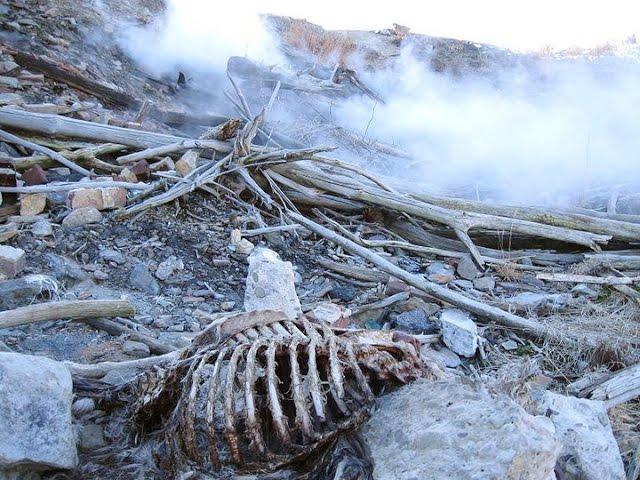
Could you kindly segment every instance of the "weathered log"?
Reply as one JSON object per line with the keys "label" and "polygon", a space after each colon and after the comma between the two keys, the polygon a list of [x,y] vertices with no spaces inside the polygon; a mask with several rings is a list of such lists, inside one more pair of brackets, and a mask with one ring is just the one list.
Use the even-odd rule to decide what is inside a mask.
{"label": "weathered log", "polygon": [[11,310],[0,312],[0,329],[13,327],[45,321],[65,319],[73,319],[71,320],[105,317],[132,317],[135,313],[135,308],[129,300],[80,300],[73,301],[48,302],[21,307]]}
{"label": "weathered log", "polygon": [[[0,108],[0,126],[7,128],[39,132],[54,136],[62,136],[87,139],[102,143],[106,142],[120,144],[136,148],[152,148],[181,142],[188,139],[171,135],[99,124],[60,116],[33,113],[5,108]],[[218,142],[216,150],[223,152],[230,152],[232,147],[229,142]]]}

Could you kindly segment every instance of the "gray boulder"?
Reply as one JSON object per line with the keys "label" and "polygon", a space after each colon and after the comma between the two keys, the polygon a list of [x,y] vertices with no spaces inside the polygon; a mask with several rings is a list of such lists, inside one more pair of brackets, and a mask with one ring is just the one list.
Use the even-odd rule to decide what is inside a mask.
{"label": "gray boulder", "polygon": [[622,480],[626,478],[624,468],[619,449],[613,434],[607,413],[606,407],[603,402],[560,395],[552,392],[544,392],[538,404],[539,412],[548,416],[555,426],[562,449],[557,469],[562,479],[571,480]]}
{"label": "gray boulder", "polygon": [[42,357],[25,355],[14,353],[0,353],[0,433],[0,471],[21,468],[37,470],[74,468],[77,464],[76,440],[72,424],[71,406],[72,402],[72,381],[70,373],[63,364]]}
{"label": "gray boulder", "polygon": [[139,263],[132,268],[129,278],[130,285],[135,289],[154,295],[158,295],[160,292],[160,286],[157,281],[151,273],[146,265],[142,263]]}
{"label": "gray boulder", "polygon": [[553,472],[560,449],[554,435],[554,427],[549,419],[530,415],[505,395],[493,396],[478,387],[451,381],[428,382],[419,381],[382,398],[378,409],[364,427],[363,433],[375,461],[374,480],[548,480],[553,477]]}
{"label": "gray boulder", "polygon": [[288,317],[293,319],[302,314],[300,302],[295,290],[294,274],[292,264],[281,260],[277,253],[269,249],[257,247],[249,257],[249,267],[247,276],[244,303],[245,311],[262,310],[266,309],[282,311]]}

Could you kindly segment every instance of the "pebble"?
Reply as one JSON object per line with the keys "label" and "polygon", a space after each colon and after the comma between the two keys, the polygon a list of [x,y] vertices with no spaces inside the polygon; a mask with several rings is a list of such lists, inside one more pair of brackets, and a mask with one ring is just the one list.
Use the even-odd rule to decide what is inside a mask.
{"label": "pebble", "polygon": [[486,292],[491,291],[495,288],[495,278],[488,276],[483,276],[473,280],[473,284],[474,288],[480,291]]}
{"label": "pebble", "polygon": [[154,295],[158,295],[160,292],[160,286],[145,264],[139,263],[132,268],[129,278],[129,281],[132,287],[138,290]]}
{"label": "pebble", "polygon": [[0,274],[4,275],[7,278],[12,278],[16,276],[24,269],[26,262],[26,255],[24,250],[6,245],[0,245]]}
{"label": "pebble", "polygon": [[461,278],[468,280],[473,280],[479,276],[480,272],[478,268],[470,255],[465,255],[459,259],[456,271]]}
{"label": "pebble", "polygon": [[517,350],[519,345],[516,341],[512,340],[507,340],[501,343],[502,348],[508,351],[512,351]]}
{"label": "pebble", "polygon": [[468,314],[458,309],[446,309],[442,311],[440,318],[442,333],[442,339],[446,346],[459,355],[470,358],[474,356],[478,347],[479,341],[477,326]]}
{"label": "pebble", "polygon": [[34,236],[44,237],[53,235],[53,227],[51,223],[47,220],[39,220],[32,225],[31,231]]}
{"label": "pebble", "polygon": [[130,340],[126,340],[123,345],[123,352],[128,355],[136,357],[146,357],[150,355],[150,350],[149,346],[141,342],[134,341]]}
{"label": "pebble", "polygon": [[183,261],[175,256],[171,256],[159,264],[156,270],[155,275],[159,280],[165,281],[177,270],[184,270],[184,265]]}
{"label": "pebble", "polygon": [[79,418],[88,413],[90,413],[95,410],[95,402],[92,398],[88,398],[80,398],[73,402],[72,407],[72,413],[75,418]]}
{"label": "pebble", "polygon": [[103,428],[99,425],[95,424],[88,424],[81,427],[79,431],[79,446],[81,451],[92,451],[100,448],[106,445]]}
{"label": "pebble", "polygon": [[346,286],[339,285],[335,285],[330,292],[330,296],[334,299],[338,299],[343,301],[348,302],[352,301],[358,294],[358,290],[354,287],[350,285],[344,285]]}
{"label": "pebble", "polygon": [[436,333],[438,329],[437,323],[430,321],[425,313],[422,309],[414,309],[397,315],[393,323],[393,326],[410,333],[418,334],[422,333],[429,334]]}
{"label": "pebble", "polygon": [[126,263],[126,258],[121,252],[111,249],[100,250],[99,257],[102,259],[109,262],[113,262],[120,265]]}
{"label": "pebble", "polygon": [[64,219],[62,222],[63,226],[70,228],[77,228],[89,224],[102,222],[102,215],[95,207],[86,207],[84,208],[79,208],[70,212]]}

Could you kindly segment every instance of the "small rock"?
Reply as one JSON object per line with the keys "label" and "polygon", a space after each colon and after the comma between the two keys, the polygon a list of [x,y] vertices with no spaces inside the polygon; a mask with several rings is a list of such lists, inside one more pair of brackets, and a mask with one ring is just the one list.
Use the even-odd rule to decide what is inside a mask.
{"label": "small rock", "polygon": [[0,470],[21,466],[37,469],[57,468],[70,469],[77,465],[77,454],[71,414],[72,388],[72,378],[67,368],[62,364],[43,357],[10,353],[0,353],[0,433]]}
{"label": "small rock", "polygon": [[136,368],[120,368],[111,370],[103,377],[102,377],[101,381],[110,385],[121,385],[131,380],[135,377],[141,372]]}
{"label": "small rock", "polygon": [[136,176],[130,169],[125,167],[125,168],[120,171],[117,176],[120,180],[127,182],[134,183],[136,183],[138,180]]}
{"label": "small rock", "polygon": [[480,272],[470,255],[466,255],[460,258],[456,269],[459,276],[467,280],[473,280],[479,276]]}
{"label": "small rock", "polygon": [[22,174],[22,179],[25,183],[25,185],[30,186],[39,185],[48,183],[47,175],[40,165],[36,164]]}
{"label": "small rock", "polygon": [[112,209],[121,208],[126,206],[127,200],[127,190],[123,188],[117,187],[101,188],[100,190],[102,197],[102,201],[103,209]]}
{"label": "small rock", "polygon": [[4,275],[7,278],[13,278],[19,274],[24,269],[26,262],[26,256],[24,250],[6,245],[0,245],[0,274]]}
{"label": "small rock", "polygon": [[625,472],[618,445],[614,437],[604,402],[565,396],[546,391],[539,401],[539,412],[550,418],[556,428],[556,434],[560,441],[562,449],[556,469],[560,473],[559,478],[570,480],[626,480]]}
{"label": "small rock", "polygon": [[495,278],[488,276],[482,276],[484,277],[477,278],[473,280],[473,284],[474,288],[480,291],[487,292],[494,290],[495,286]]}
{"label": "small rock", "polygon": [[72,413],[75,418],[80,418],[85,415],[94,411],[96,406],[95,407],[95,402],[92,398],[84,397],[86,398],[81,398],[73,402],[72,407]]}
{"label": "small rock", "polygon": [[462,363],[460,357],[453,351],[446,347],[442,347],[441,349],[437,350],[429,345],[424,345],[421,349],[421,354],[424,359],[434,362],[442,367],[451,368],[458,368]]}
{"label": "small rock", "polygon": [[438,327],[436,323],[432,321],[430,321],[425,313],[422,309],[415,309],[410,311],[404,312],[398,315],[393,323],[393,326],[410,333],[420,334],[421,333],[430,334],[438,332]]}
{"label": "small rock", "polygon": [[555,310],[563,307],[570,301],[571,297],[569,294],[552,294],[529,292],[524,292],[506,299],[507,302],[523,309],[549,308]]}
{"label": "small rock", "polygon": [[99,252],[99,257],[104,260],[108,262],[113,262],[119,265],[126,263],[126,259],[124,255],[120,252],[116,250],[112,249],[104,249]]}
{"label": "small rock", "polygon": [[236,252],[241,255],[245,255],[247,256],[251,254],[255,247],[253,243],[248,240],[244,238],[242,238],[238,243],[234,245],[235,249]]}
{"label": "small rock", "polygon": [[150,354],[150,350],[149,346],[141,342],[126,340],[123,345],[123,352],[128,355],[136,357],[148,357]]}
{"label": "small rock", "polygon": [[256,248],[249,258],[249,267],[247,277],[244,304],[245,311],[270,309],[284,312],[286,316],[292,319],[297,318],[302,312],[300,302],[295,290],[293,267],[291,263],[282,261],[277,253],[265,248]]}
{"label": "small rock", "polygon": [[40,295],[47,292],[56,292],[58,289],[58,285],[55,279],[49,276],[43,275],[27,275],[17,279],[2,281],[0,283],[0,308],[5,309],[11,309],[31,302]]}
{"label": "small rock", "polygon": [[147,161],[143,159],[141,160],[131,167],[131,171],[135,176],[137,181],[146,181],[150,179],[151,174],[151,170]]}
{"label": "small rock", "polygon": [[87,280],[87,274],[75,260],[49,252],[44,257],[47,264],[54,272],[56,277],[61,280],[64,279],[69,279],[77,281]]}
{"label": "small rock", "polygon": [[235,306],[235,302],[231,301],[225,301],[220,304],[220,306],[221,310],[226,311],[231,311],[233,310]]}
{"label": "small rock", "polygon": [[159,264],[156,270],[155,275],[159,280],[165,281],[177,270],[184,270],[184,264],[182,260],[174,256],[171,256]]}
{"label": "small rock", "polygon": [[34,236],[44,237],[53,235],[53,228],[52,223],[45,219],[41,219],[34,223],[31,228],[31,231]]}
{"label": "small rock", "polygon": [[468,280],[461,279],[457,279],[453,281],[454,285],[465,290],[469,290],[473,289],[473,282]]}
{"label": "small rock", "polygon": [[93,273],[94,278],[99,281],[105,281],[109,279],[110,277],[107,273],[100,270],[95,270]]}
{"label": "small rock", "polygon": [[88,424],[82,426],[79,430],[79,446],[81,451],[86,452],[92,451],[106,446],[106,441],[105,441],[103,428],[99,425],[95,424]]}
{"label": "small rock", "polygon": [[199,150],[187,150],[182,156],[175,164],[175,168],[178,173],[183,177],[185,177],[195,169],[199,155]]}
{"label": "small rock", "polygon": [[432,282],[440,284],[445,284],[450,282],[455,279],[454,269],[450,265],[439,262],[432,262],[427,268],[427,279]]}
{"label": "small rock", "polygon": [[70,228],[75,228],[94,223],[100,223],[102,220],[102,215],[100,211],[94,207],[83,207],[72,211],[66,216],[62,222],[63,226]]}
{"label": "small rock", "polygon": [[513,351],[517,350],[519,346],[517,342],[513,340],[508,340],[501,343],[502,348],[508,351]]}
{"label": "small rock", "polygon": [[37,215],[41,213],[45,210],[47,198],[45,194],[39,193],[35,194],[29,194],[23,195],[20,199],[20,216],[32,216]]}
{"label": "small rock", "polygon": [[158,295],[160,292],[160,286],[145,264],[140,263],[134,266],[130,274],[129,281],[132,287],[141,291],[143,291],[153,295]]}
{"label": "small rock", "polygon": [[598,298],[599,292],[590,287],[586,284],[576,284],[570,291],[578,295],[583,295],[588,297],[594,299]]}
{"label": "small rock", "polygon": [[457,309],[446,309],[441,312],[440,320],[441,324],[443,341],[451,350],[460,355],[470,358],[474,356],[478,347],[479,339],[477,331],[477,326],[467,313]]}
{"label": "small rock", "polygon": [[340,306],[330,302],[322,302],[314,307],[311,313],[314,319],[322,323],[325,323],[331,325],[338,325],[343,319],[346,313]]}
{"label": "small rock", "polygon": [[329,295],[334,299],[341,300],[345,302],[350,302],[354,300],[358,294],[358,289],[353,286],[349,285],[345,285],[335,284],[329,293]]}

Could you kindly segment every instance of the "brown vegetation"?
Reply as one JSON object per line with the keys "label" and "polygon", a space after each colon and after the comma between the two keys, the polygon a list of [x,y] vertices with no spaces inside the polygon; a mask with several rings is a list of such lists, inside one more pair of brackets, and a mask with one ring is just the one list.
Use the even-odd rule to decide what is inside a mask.
{"label": "brown vegetation", "polygon": [[283,36],[285,43],[299,50],[306,51],[315,57],[321,63],[325,63],[329,64],[338,62],[342,64],[346,63],[351,54],[357,49],[356,43],[343,33],[326,31],[320,27],[303,20],[294,20],[285,32]]}

